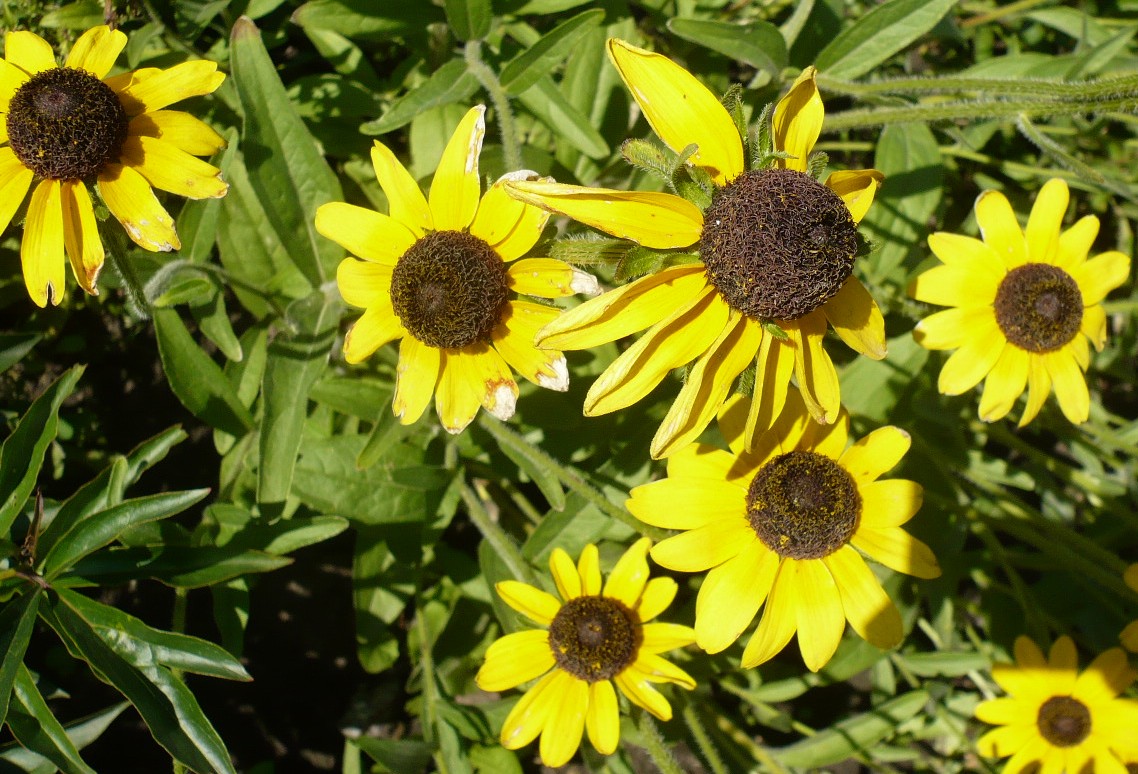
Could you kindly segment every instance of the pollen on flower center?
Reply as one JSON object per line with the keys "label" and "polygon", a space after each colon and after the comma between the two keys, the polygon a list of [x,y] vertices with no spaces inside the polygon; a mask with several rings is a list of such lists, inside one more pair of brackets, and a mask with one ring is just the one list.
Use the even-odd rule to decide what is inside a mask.
{"label": "pollen on flower center", "polygon": [[600,596],[587,596],[572,599],[564,604],[551,622],[549,633],[550,646],[556,662],[560,668],[576,677],[591,683],[611,678],[620,673],[635,660],[641,638],[641,627],[634,614],[616,599]]}
{"label": "pollen on flower center", "polygon": [[856,530],[861,510],[861,498],[850,474],[834,460],[812,451],[793,451],[776,457],[762,467],[751,482],[747,497],[747,514],[750,525],[765,545],[783,557],[798,559],[820,559],[834,552],[847,543]]}
{"label": "pollen on flower center", "polygon": [[754,319],[795,319],[810,313],[835,295],[850,276],[858,246],[856,225],[840,196],[801,171],[781,169],[747,171],[717,192],[705,215],[699,246],[709,280],[730,306]]}
{"label": "pollen on flower center", "polygon": [[60,180],[88,179],[94,176],[109,162],[117,158],[127,134],[129,119],[114,90],[88,71],[70,68],[51,68],[34,75],[17,89],[10,102],[6,122],[10,146],[21,163],[41,178]]}
{"label": "pollen on flower center", "polygon": [[1027,263],[1009,271],[998,288],[994,306],[997,323],[1009,342],[1027,351],[1038,353],[1053,351],[1070,342],[1078,333],[1081,327],[1084,310],[1081,292],[1076,282],[1067,272],[1053,265],[1040,263]]}
{"label": "pollen on flower center", "polygon": [[1068,696],[1053,696],[1042,704],[1037,715],[1037,726],[1042,737],[1056,747],[1069,747],[1079,744],[1089,736],[1092,724],[1090,711],[1085,704]]}
{"label": "pollen on flower center", "polygon": [[489,341],[491,333],[501,320],[508,294],[508,279],[505,265],[497,253],[483,240],[463,232],[439,231],[417,240],[398,261],[392,275],[391,296],[394,310],[404,327],[420,342],[436,348],[461,348],[477,341]]}

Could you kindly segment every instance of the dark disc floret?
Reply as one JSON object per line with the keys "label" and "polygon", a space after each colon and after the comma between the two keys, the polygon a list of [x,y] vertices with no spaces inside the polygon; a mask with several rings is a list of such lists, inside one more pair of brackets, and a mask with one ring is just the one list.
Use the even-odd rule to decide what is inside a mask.
{"label": "dark disc floret", "polygon": [[616,599],[602,596],[585,596],[571,599],[563,605],[554,618],[549,628],[549,640],[552,653],[559,668],[589,683],[609,679],[619,674],[635,660],[641,640],[641,628],[637,615]]}
{"label": "dark disc floret", "polygon": [[1029,263],[1011,269],[1000,283],[994,304],[997,323],[1009,342],[1027,351],[1041,353],[1057,350],[1072,340],[1080,332],[1084,311],[1082,294],[1075,280],[1066,271],[1050,264]]}
{"label": "dark disc floret", "polygon": [[716,193],[706,212],[699,245],[708,279],[730,306],[754,319],[795,319],[810,313],[836,295],[851,274],[858,247],[857,228],[841,197],[805,173],[784,169],[747,171]]}
{"label": "dark disc floret", "polygon": [[101,80],[87,71],[71,68],[52,68],[34,75],[17,89],[10,102],[6,122],[10,146],[21,163],[41,178],[60,180],[80,180],[92,178],[108,163],[117,159],[127,133],[129,119],[116,93]]}
{"label": "dark disc floret", "polygon": [[405,328],[420,342],[436,348],[460,348],[475,342],[489,342],[493,330],[501,320],[508,297],[508,280],[506,267],[501,258],[485,241],[466,233],[454,231],[438,231],[417,240],[398,261],[392,275],[391,296],[394,310]]}
{"label": "dark disc floret", "polygon": [[861,510],[861,498],[855,482],[849,472],[832,459],[811,451],[792,451],[776,457],[760,468],[749,486],[747,498],[747,515],[750,525],[765,545],[783,557],[797,559],[819,559],[829,555],[847,543],[856,531]]}
{"label": "dark disc floret", "polygon": [[1051,744],[1058,747],[1069,747],[1079,744],[1087,738],[1091,731],[1092,720],[1090,712],[1085,704],[1069,696],[1053,696],[1042,704],[1037,715],[1037,726],[1042,737]]}

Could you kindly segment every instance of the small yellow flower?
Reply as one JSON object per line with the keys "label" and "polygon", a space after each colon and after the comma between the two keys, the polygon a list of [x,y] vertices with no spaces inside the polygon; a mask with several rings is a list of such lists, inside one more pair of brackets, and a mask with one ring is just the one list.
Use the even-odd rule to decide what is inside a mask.
{"label": "small yellow flower", "polygon": [[595,278],[549,257],[518,260],[538,242],[549,213],[508,197],[503,188],[508,181],[537,179],[536,173],[523,171],[506,174],[480,197],[479,157],[485,132],[484,105],[467,112],[453,134],[438,165],[428,197],[424,197],[415,180],[387,147],[376,141],[371,156],[377,179],[389,201],[389,215],[338,201],[320,206],[315,217],[316,230],[354,254],[340,264],[336,280],[346,303],[366,310],[345,337],[344,356],[349,363],[360,363],[386,343],[401,338],[393,411],[404,425],[420,419],[433,396],[443,427],[451,433],[461,432],[483,407],[501,420],[513,415],[519,390],[510,368],[541,387],[562,391],[568,388],[568,369],[561,352],[536,348],[534,334],[558,316],[558,309],[514,298],[516,293],[547,298],[597,292]]}
{"label": "small yellow flower", "polygon": [[539,750],[543,764],[554,768],[566,764],[580,745],[583,731],[600,754],[612,754],[617,748],[620,732],[619,705],[614,685],[634,704],[665,721],[671,718],[671,704],[651,684],[671,682],[692,690],[696,684],[692,677],[658,654],[692,644],[695,635],[690,627],[651,621],[669,607],[678,589],[674,580],[665,577],[650,579],[646,556],[651,542],[646,537],[633,544],[618,561],[602,588],[597,547],[587,544],[576,565],[563,549],[555,549],[550,558],[550,570],[561,599],[527,584],[508,580],[495,586],[507,605],[543,627],[508,634],[491,644],[475,682],[485,691],[503,691],[541,677],[523,696],[506,718],[499,739],[507,749],[519,749],[541,735]]}
{"label": "small yellow flower", "polygon": [[708,571],[698,593],[695,628],[697,644],[709,653],[721,652],[738,639],[765,603],[763,614],[742,655],[745,669],[766,662],[784,648],[796,631],[805,666],[816,672],[829,661],[842,638],[847,620],[859,635],[880,648],[894,648],[904,637],[901,616],[861,553],[894,570],[922,578],[936,578],[941,572],[931,549],[901,528],[921,506],[923,490],[916,482],[900,479],[878,480],[909,450],[910,436],[894,426],[882,427],[847,448],[849,417],[843,408],[833,425],[813,423],[798,392],[792,391],[776,424],[747,452],[743,445],[748,399],[736,395],[720,414],[720,427],[731,451],[694,443],[668,460],[668,478],[632,489],[626,508],[640,520],[659,527],[682,530],[682,534],[663,540],[651,550],[652,558],[665,568],[686,572]]}
{"label": "small yellow flower", "polygon": [[[1123,646],[1128,650],[1132,652],[1138,652],[1138,620],[1135,620],[1126,626],[1120,636],[1120,640]],[[1133,564],[1128,566],[1123,576],[1126,584],[1134,591],[1138,593],[1138,564]]]}
{"label": "small yellow flower", "polygon": [[1108,293],[1126,281],[1130,270],[1130,258],[1115,250],[1087,260],[1088,253],[1099,231],[1098,218],[1088,214],[1064,232],[1060,230],[1069,199],[1068,187],[1062,179],[1051,179],[1041,188],[1023,232],[1007,199],[997,191],[983,191],[974,207],[983,240],[942,232],[929,236],[929,248],[944,264],[921,274],[914,282],[910,293],[920,301],[954,308],[933,314],[918,323],[913,335],[927,349],[955,349],[940,372],[938,390],[947,395],[961,394],[986,379],[978,411],[983,421],[994,421],[1006,416],[1026,389],[1029,397],[1018,426],[1024,426],[1034,419],[1054,386],[1062,412],[1074,424],[1088,420],[1090,400],[1084,374],[1090,363],[1089,341],[1101,352],[1107,337],[1106,316],[1101,303]]}
{"label": "small yellow flower", "polygon": [[50,44],[29,31],[7,32],[0,67],[0,113],[5,121],[0,130],[0,232],[8,226],[34,181],[21,244],[22,270],[29,295],[37,305],[59,304],[65,286],[65,254],[82,289],[97,295],[97,279],[105,258],[87,185],[93,182],[110,212],[139,246],[150,251],[167,251],[181,248],[172,219],[154,195],[153,187],[193,199],[223,196],[228,190],[217,169],[194,156],[211,155],[226,145],[211,127],[187,113],[165,109],[179,100],[214,92],[225,78],[214,62],[195,60],[166,69],[147,68],[114,76],[107,75],[127,42],[126,34],[103,25],[86,31],[74,44],[63,66],[58,66]]}
{"label": "small yellow flower", "polygon": [[1122,649],[1113,647],[1100,655],[1080,674],[1075,646],[1069,637],[1060,637],[1053,645],[1047,660],[1035,642],[1022,636],[1015,641],[1015,664],[995,664],[991,676],[1010,695],[981,702],[974,711],[977,719],[999,727],[981,736],[976,745],[981,754],[994,757],[1012,756],[1003,769],[1004,774],[1016,774],[1038,763],[1043,772],[1078,774],[1089,770],[1097,774],[1126,774],[1125,760],[1138,751],[1133,738],[1138,725],[1138,701],[1117,697],[1133,683],[1136,675]]}
{"label": "small yellow flower", "polygon": [[[839,384],[834,366],[822,343],[829,326],[854,350],[880,360],[886,352],[882,314],[862,284],[851,273],[857,249],[857,224],[869,208],[883,175],[875,170],[834,171],[822,185],[807,173],[809,156],[822,128],[824,108],[816,86],[814,68],[805,69],[773,111],[774,149],[789,154],[771,169],[745,170],[743,144],[735,122],[717,98],[691,74],[665,57],[612,38],[608,45],[609,56],[658,137],[676,153],[695,143],[699,148],[688,161],[711,176],[715,189],[706,212],[680,196],[664,193],[610,190],[541,182],[519,182],[507,187],[511,195],[646,247],[700,253],[700,261],[666,268],[580,305],[539,332],[538,344],[566,349],[586,349],[648,328],[645,334],[604,371],[591,388],[584,406],[585,415],[601,415],[642,400],[672,369],[693,363],[685,383],[651,443],[652,457],[667,457],[697,438],[727,399],[737,376],[753,363],[757,369],[747,443],[768,428],[783,406],[792,376],[797,382],[812,416],[821,423],[834,422],[840,406]],[[788,336],[784,339],[770,334],[763,322],[775,322]]]}

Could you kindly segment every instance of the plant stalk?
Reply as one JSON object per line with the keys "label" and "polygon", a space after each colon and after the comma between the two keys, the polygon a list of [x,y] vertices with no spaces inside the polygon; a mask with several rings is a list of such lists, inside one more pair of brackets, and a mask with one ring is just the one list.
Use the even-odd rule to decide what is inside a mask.
{"label": "plant stalk", "polygon": [[481,58],[481,40],[469,40],[464,47],[464,56],[469,70],[487,92],[495,108],[503,150],[506,171],[515,171],[523,168],[522,156],[513,113],[509,103],[509,99],[496,74]]}

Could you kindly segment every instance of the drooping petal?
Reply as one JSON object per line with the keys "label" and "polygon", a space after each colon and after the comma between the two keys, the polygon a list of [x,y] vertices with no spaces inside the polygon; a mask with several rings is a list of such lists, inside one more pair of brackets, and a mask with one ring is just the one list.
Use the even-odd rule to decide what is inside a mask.
{"label": "drooping petal", "polygon": [[65,240],[60,181],[48,179],[39,182],[33,190],[27,212],[20,251],[24,279],[30,298],[41,308],[50,303],[58,305],[65,290]]}
{"label": "drooping petal", "polygon": [[360,258],[393,267],[397,261],[416,241],[414,234],[398,220],[369,209],[341,202],[329,202],[318,207],[314,222],[317,231]]}
{"label": "drooping petal", "polygon": [[528,584],[512,580],[506,580],[495,584],[495,589],[503,601],[511,608],[537,623],[546,626],[550,624],[560,609],[561,603],[549,593]]}
{"label": "drooping petal", "polygon": [[412,424],[420,418],[433,397],[440,375],[442,362],[440,350],[420,342],[411,335],[407,335],[401,340],[398,364],[396,370],[396,381],[392,407],[394,414],[404,426]]}
{"label": "drooping petal", "polygon": [[1111,291],[1125,283],[1130,273],[1130,257],[1120,251],[1111,251],[1099,255],[1071,270],[1071,275],[1081,289],[1084,307],[1091,306],[1100,303]]}
{"label": "drooping petal", "polygon": [[584,730],[589,700],[589,683],[564,673],[568,679],[561,681],[557,688],[559,696],[557,703],[551,708],[542,731],[539,747],[539,751],[543,764],[554,768],[562,766],[570,760],[580,745]]}
{"label": "drooping petal", "polygon": [[842,547],[822,560],[831,573],[840,593],[841,603],[844,615],[858,635],[881,649],[890,649],[897,646],[903,638],[903,625],[900,613],[871,570],[857,551],[847,545]]}
{"label": "drooping petal", "polygon": [[860,485],[858,490],[862,500],[861,524],[869,528],[878,529],[901,526],[910,520],[923,504],[923,487],[918,483],[904,479],[886,479]]}
{"label": "drooping petal", "polygon": [[494,347],[509,365],[526,379],[541,387],[561,392],[567,391],[569,384],[568,368],[565,358],[560,351],[535,347],[534,342],[537,331],[558,315],[558,309],[516,300],[508,302],[507,309],[499,325],[492,334]]}
{"label": "drooping petal", "polygon": [[1015,346],[1006,342],[996,324],[993,316],[991,322],[992,331],[989,337],[970,340],[948,358],[940,373],[938,380],[938,392],[947,395],[957,395],[969,390],[987,376],[1001,355],[1004,346]]}
{"label": "drooping petal", "polygon": [[662,55],[650,52],[618,39],[609,39],[608,52],[617,70],[654,131],[667,146],[678,153],[690,144],[698,144],[698,151],[689,158],[692,163],[705,169],[721,187],[743,172],[743,149],[738,129],[719,99],[688,71]]}
{"label": "drooping petal", "polygon": [[1062,411],[1069,421],[1075,424],[1086,422],[1089,417],[1090,400],[1086,381],[1082,371],[1070,353],[1066,348],[1044,354],[1042,358],[1051,380]]}
{"label": "drooping petal", "polygon": [[128,128],[128,136],[143,136],[160,139],[187,153],[197,156],[208,156],[226,147],[226,140],[206,123],[186,112],[171,110],[159,110],[138,115],[130,121]]}
{"label": "drooping petal", "polygon": [[719,565],[735,556],[755,539],[755,533],[741,514],[736,518],[720,520],[666,539],[655,545],[651,550],[651,556],[656,563],[669,569],[685,572],[701,572]]}
{"label": "drooping petal", "polygon": [[795,377],[805,405],[816,422],[829,423],[836,419],[840,406],[840,388],[835,367],[823,345],[827,322],[825,315],[821,310],[816,310],[792,322],[781,322],[795,348]]}
{"label": "drooping petal", "polygon": [[1055,263],[1059,247],[1058,242],[1062,224],[1069,202],[1069,191],[1066,182],[1059,178],[1051,178],[1040,188],[1030,214],[1025,233],[1029,261],[1051,264]]}
{"label": "drooping petal", "polygon": [[10,147],[0,147],[0,233],[6,230],[16,212],[22,204],[35,174],[20,162]]}
{"label": "drooping petal", "polygon": [[1026,241],[1015,214],[1007,198],[1000,191],[988,190],[980,194],[975,204],[975,215],[986,244],[993,249],[1008,270],[1017,267],[1028,261]]}
{"label": "drooping petal", "polygon": [[548,630],[538,629],[521,631],[505,635],[494,642],[486,652],[485,661],[475,677],[476,684],[484,691],[504,691],[541,676],[556,664],[549,642]]}
{"label": "drooping petal", "polygon": [[753,452],[755,441],[772,426],[783,410],[787,399],[789,385],[796,363],[796,350],[789,341],[784,342],[771,335],[765,335],[756,358],[756,378],[744,431],[741,437],[743,442],[741,448],[733,444],[732,449],[738,453],[743,449]]}
{"label": "drooping petal", "polygon": [[124,33],[118,30],[111,30],[106,24],[89,29],[78,38],[72,47],[65,61],[66,67],[88,71],[100,79],[109,72],[118,56],[126,46],[128,39]]}
{"label": "drooping petal", "polygon": [[[510,182],[542,179],[536,173],[528,170],[523,170],[503,175],[483,195],[473,222],[470,226],[470,233],[486,242],[501,254],[499,248],[514,236],[508,256],[502,255],[503,259],[508,261],[524,255],[537,241],[550,215],[548,211],[526,203],[509,195],[504,187]],[[524,241],[521,233],[514,235],[520,225],[524,230]]]}
{"label": "drooping petal", "polygon": [[989,422],[1001,419],[1010,411],[1026,387],[1028,377],[1030,354],[1016,346],[1010,345],[1004,347],[1001,355],[986,378],[979,408],[980,419]]}
{"label": "drooping petal", "polygon": [[65,248],[77,281],[84,291],[93,295],[98,295],[96,283],[104,262],[105,254],[89,193],[81,180],[61,181],[61,199]]}
{"label": "drooping petal", "polygon": [[672,579],[668,577],[657,577],[649,580],[641,597],[637,611],[639,617],[642,622],[650,621],[665,611],[671,604],[678,590],[678,584]]}
{"label": "drooping petal", "polygon": [[34,75],[40,72],[57,67],[54,51],[49,43],[35,33],[28,31],[8,31],[5,36],[5,47],[4,58],[11,64],[19,68],[29,75]]}
{"label": "drooping petal", "polygon": [[836,295],[823,305],[822,309],[834,330],[846,344],[859,353],[876,360],[883,359],[887,353],[883,316],[877,304],[861,282],[855,276],[850,276]]}
{"label": "drooping petal", "polygon": [[816,70],[812,65],[802,71],[787,94],[776,104],[772,120],[775,150],[787,151],[791,158],[778,160],[778,167],[805,172],[807,168],[808,158],[820,133],[824,117],[824,108],[815,82]]}
{"label": "drooping petal", "polygon": [[181,244],[175,230],[173,220],[156,198],[150,185],[140,173],[128,166],[111,163],[104,166],[98,176],[98,188],[108,208],[136,244],[153,252],[165,252],[180,249]]}
{"label": "drooping petal", "polygon": [[549,713],[561,697],[560,689],[566,680],[576,679],[561,670],[553,670],[527,691],[509,713],[503,724],[499,738],[501,744],[507,749],[513,750],[518,749],[532,742],[543,730]]}
{"label": "drooping petal", "polygon": [[742,668],[752,668],[771,659],[785,647],[795,632],[797,624],[797,615],[796,578],[799,561],[783,561],[780,565],[770,592],[758,626],[752,635],[744,651],[741,661]]}
{"label": "drooping petal", "polygon": [[914,338],[922,347],[933,350],[956,349],[990,332],[996,324],[992,306],[967,306],[940,311],[922,319],[915,327],[913,332]]}
{"label": "drooping petal", "polygon": [[424,232],[434,228],[432,214],[427,201],[417,183],[399,160],[385,145],[375,140],[370,155],[376,178],[388,201],[388,215],[403,225],[417,237],[423,236]]}
{"label": "drooping petal", "polygon": [[517,293],[545,298],[557,298],[582,293],[594,296],[599,290],[599,285],[593,276],[559,260],[547,258],[528,258],[513,262],[507,271],[510,288]]}
{"label": "drooping petal", "polygon": [[746,509],[746,490],[719,479],[695,479],[688,477],[671,477],[633,488],[625,506],[637,518],[647,524],[668,529],[686,530],[699,528],[718,520],[743,516]]}
{"label": "drooping petal", "polygon": [[137,170],[156,188],[192,199],[218,198],[226,194],[229,186],[220,178],[220,170],[204,161],[180,149],[172,143],[149,136],[127,136],[120,151],[120,162]]}
{"label": "drooping petal", "polygon": [[652,541],[647,538],[640,538],[620,558],[610,574],[603,588],[602,595],[622,602],[626,607],[635,608],[643,591],[649,575],[647,556]]}
{"label": "drooping petal", "polygon": [[697,597],[695,629],[697,645],[708,653],[718,653],[733,644],[752,621],[770,592],[780,561],[780,556],[768,548],[755,536],[737,555],[709,571],[702,583]]}
{"label": "drooping petal", "polygon": [[829,188],[843,200],[855,224],[860,223],[873,201],[877,190],[884,179],[884,175],[877,170],[844,170],[832,172],[825,181],[825,186]]}
{"label": "drooping petal", "polygon": [[490,414],[503,421],[512,417],[515,411],[519,388],[508,365],[495,348],[479,344],[472,344],[462,350],[470,358],[471,370],[474,377],[472,384],[476,390],[482,405]]}
{"label": "drooping petal", "polygon": [[614,687],[609,680],[601,680],[590,685],[586,721],[586,728],[590,742],[600,754],[609,755],[615,751],[619,743],[620,731],[619,705]]}
{"label": "drooping petal", "polygon": [[927,545],[899,527],[869,528],[864,524],[851,538],[851,544],[885,566],[903,573],[924,579],[939,578],[940,569],[935,556]]}
{"label": "drooping petal", "polygon": [[346,362],[353,364],[362,362],[372,355],[378,348],[406,334],[398,318],[394,313],[389,300],[380,299],[367,307],[364,313],[347,332],[344,342],[343,351]]}
{"label": "drooping petal", "polygon": [[1017,426],[1022,428],[1032,421],[1036,417],[1049,396],[1051,389],[1051,378],[1048,372],[1043,358],[1039,356],[1033,356],[1029,358],[1027,386],[1028,390],[1028,397],[1026,406]]}
{"label": "drooping petal", "polygon": [[845,617],[839,588],[826,564],[820,560],[804,560],[799,563],[797,578],[797,618],[798,644],[806,666],[812,671],[817,672],[829,662],[837,648],[845,629]]}
{"label": "drooping petal", "polygon": [[563,215],[622,239],[628,239],[647,247],[667,249],[688,247],[699,240],[703,225],[702,211],[687,200],[669,193],[613,190],[537,181],[508,182],[506,188],[510,195],[532,205]]}
{"label": "drooping petal", "polygon": [[429,204],[436,230],[464,230],[473,222],[478,206],[480,191],[479,158],[485,133],[485,106],[477,105],[467,112],[456,128],[445,149],[437,167],[428,197]]}
{"label": "drooping petal", "polygon": [[857,441],[842,453],[838,460],[840,465],[860,484],[872,482],[899,463],[911,446],[911,436],[907,432],[894,426],[886,426],[877,429]]}

